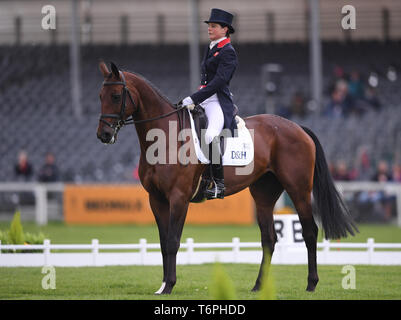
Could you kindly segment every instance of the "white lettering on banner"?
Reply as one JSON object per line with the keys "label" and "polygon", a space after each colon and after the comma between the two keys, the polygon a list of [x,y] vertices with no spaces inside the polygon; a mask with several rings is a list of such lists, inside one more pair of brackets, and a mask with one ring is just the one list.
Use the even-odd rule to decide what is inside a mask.
{"label": "white lettering on banner", "polygon": [[274,225],[276,233],[278,237],[278,241],[284,243],[300,243],[304,241],[302,235],[302,227],[298,215],[294,214],[284,214],[282,215],[274,215]]}

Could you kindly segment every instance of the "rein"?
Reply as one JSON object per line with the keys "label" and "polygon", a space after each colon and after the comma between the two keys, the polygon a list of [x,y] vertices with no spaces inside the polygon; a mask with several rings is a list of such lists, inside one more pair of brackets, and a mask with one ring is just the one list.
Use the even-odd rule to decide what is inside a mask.
{"label": "rein", "polygon": [[[124,120],[124,116],[126,108],[126,96],[128,93],[128,96],[136,110],[137,106],[128,88],[127,87],[124,75],[121,71],[120,74],[122,81],[114,82],[103,82],[103,86],[110,85],[123,85],[122,94],[121,110],[119,114],[101,114],[99,120],[107,125],[115,131],[115,133],[119,131],[124,125],[134,124],[138,124],[152,121],[161,119],[169,116],[180,111],[186,107],[178,104],[173,104],[176,108],[175,110],[159,116],[147,119],[139,120],[134,120],[132,115],[128,117],[128,118]],[[117,121],[114,125],[103,118],[110,118],[117,119]]]}

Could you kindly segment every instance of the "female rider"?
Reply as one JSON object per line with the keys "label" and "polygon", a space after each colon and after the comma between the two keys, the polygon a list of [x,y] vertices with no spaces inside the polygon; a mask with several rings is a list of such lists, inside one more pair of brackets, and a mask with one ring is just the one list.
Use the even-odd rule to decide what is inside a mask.
{"label": "female rider", "polygon": [[183,105],[190,108],[194,105],[199,105],[204,108],[208,121],[208,126],[204,137],[206,144],[210,145],[212,152],[218,152],[219,157],[209,155],[209,158],[214,160],[218,157],[218,161],[212,161],[212,170],[214,182],[214,187],[205,191],[208,198],[224,198],[224,179],[223,168],[219,144],[221,140],[219,136],[223,129],[229,129],[233,135],[236,124],[234,117],[234,106],[229,88],[229,84],[232,77],[238,64],[236,52],[230,42],[230,34],[236,32],[232,26],[233,15],[223,10],[214,8],[211,11],[210,19],[204,22],[208,24],[208,36],[211,41],[206,50],[201,66],[201,85],[198,91],[182,100]]}

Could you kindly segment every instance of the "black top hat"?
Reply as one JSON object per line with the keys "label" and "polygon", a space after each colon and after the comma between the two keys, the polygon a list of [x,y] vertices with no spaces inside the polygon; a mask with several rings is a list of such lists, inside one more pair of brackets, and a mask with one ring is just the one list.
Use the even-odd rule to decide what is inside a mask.
{"label": "black top hat", "polygon": [[226,26],[229,28],[230,33],[234,33],[235,31],[233,27],[231,26],[233,18],[233,15],[230,13],[220,9],[214,8],[211,10],[211,14],[209,20],[203,22],[208,23],[218,23],[222,25],[223,27]]}

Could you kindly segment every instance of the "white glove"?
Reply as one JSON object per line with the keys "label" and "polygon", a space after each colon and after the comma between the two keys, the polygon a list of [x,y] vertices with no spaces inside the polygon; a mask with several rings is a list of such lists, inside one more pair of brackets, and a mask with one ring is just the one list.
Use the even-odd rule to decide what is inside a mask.
{"label": "white glove", "polygon": [[182,104],[188,108],[186,109],[193,110],[195,106],[195,105],[191,97],[190,98],[189,96],[184,99],[183,98]]}

